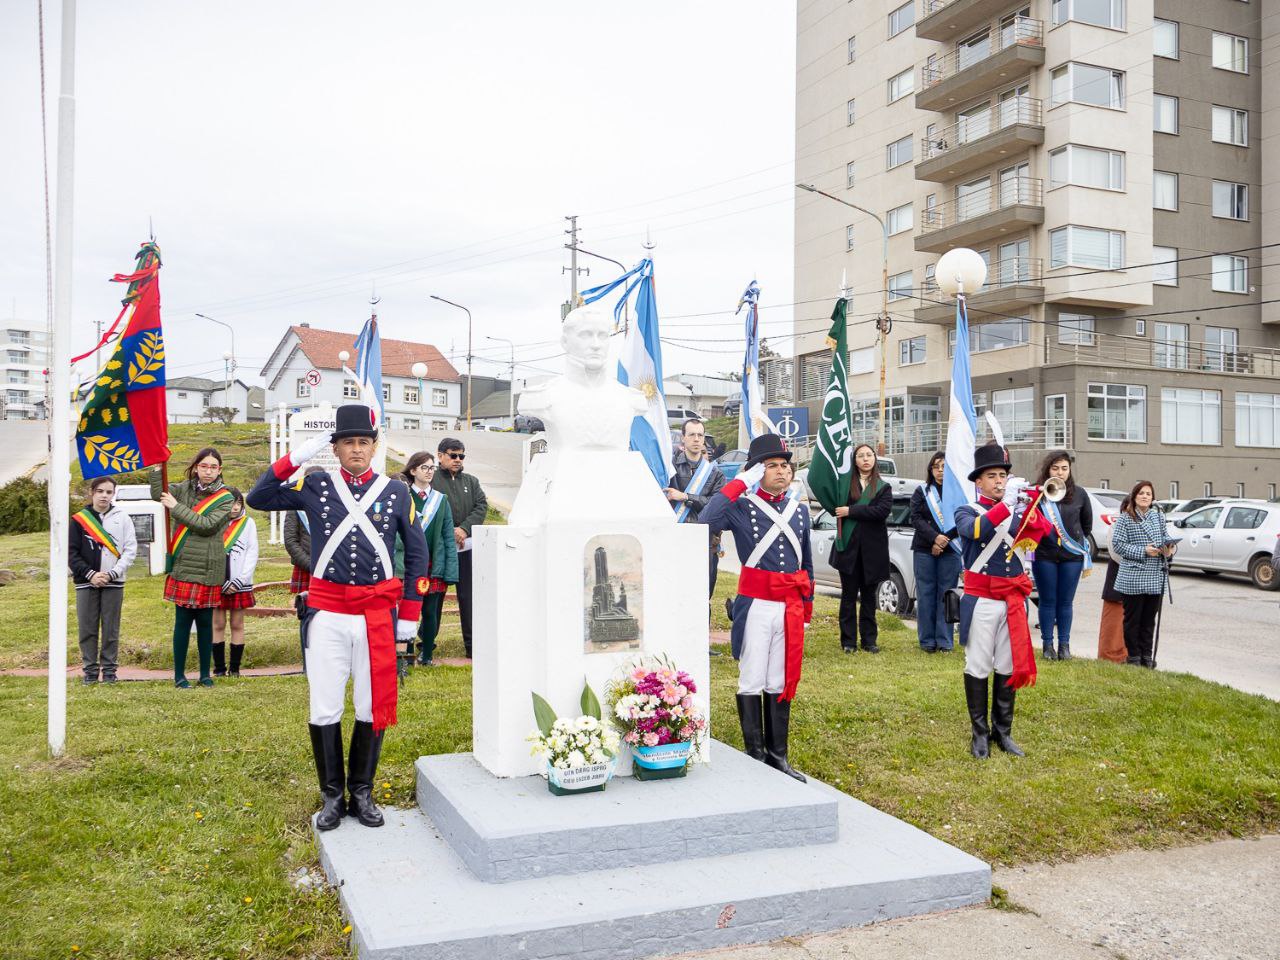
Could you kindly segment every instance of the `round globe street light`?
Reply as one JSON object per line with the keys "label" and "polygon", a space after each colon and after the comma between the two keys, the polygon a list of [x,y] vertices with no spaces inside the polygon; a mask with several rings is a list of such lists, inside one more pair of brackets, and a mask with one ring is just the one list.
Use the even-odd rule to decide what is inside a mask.
{"label": "round globe street light", "polygon": [[414,377],[420,381],[426,377],[428,370],[427,364],[421,361],[419,361],[412,364],[411,371]]}
{"label": "round globe street light", "polygon": [[967,248],[955,248],[942,255],[936,264],[935,279],[940,290],[948,297],[977,292],[985,282],[987,274],[987,265],[981,256],[974,250]]}
{"label": "round globe street light", "polygon": [[411,369],[411,373],[417,379],[420,414],[419,421],[419,430],[425,429],[425,419],[424,388],[423,383],[428,371],[427,363],[420,361],[412,363]]}

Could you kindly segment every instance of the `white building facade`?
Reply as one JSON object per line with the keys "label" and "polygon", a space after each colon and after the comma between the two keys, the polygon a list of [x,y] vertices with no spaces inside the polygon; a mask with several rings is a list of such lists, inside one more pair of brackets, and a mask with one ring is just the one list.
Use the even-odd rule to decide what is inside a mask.
{"label": "white building facade", "polygon": [[[243,423],[250,419],[250,387],[239,379],[232,380],[228,386],[227,381],[196,377],[178,377],[166,381],[166,407],[169,423],[191,423],[211,420],[209,408],[232,407],[236,412],[232,422]],[[263,418],[259,415],[252,418],[259,420]]]}
{"label": "white building facade", "polygon": [[46,415],[46,371],[49,360],[47,333],[43,324],[14,318],[0,322],[0,383],[4,392],[0,399],[0,418],[19,420],[45,419]]}

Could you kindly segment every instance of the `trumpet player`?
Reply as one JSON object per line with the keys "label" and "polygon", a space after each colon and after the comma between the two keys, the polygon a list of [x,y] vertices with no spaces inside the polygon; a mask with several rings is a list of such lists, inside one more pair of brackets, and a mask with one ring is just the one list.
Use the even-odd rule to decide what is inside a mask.
{"label": "trumpet player", "polygon": [[[977,448],[968,479],[976,485],[976,501],[957,508],[954,516],[965,568],[964,591],[960,613],[960,632],[965,651],[964,685],[972,732],[970,753],[981,760],[989,756],[991,742],[1004,751],[1020,757],[1025,754],[1011,736],[1016,689],[1035,683],[1036,668],[1025,603],[1033,588],[1017,552],[1047,536],[1053,529],[1036,506],[1034,498],[1025,506],[1019,502],[1025,483],[1009,480],[1011,465],[1006,449],[993,442]],[[988,724],[988,678],[995,674]]]}
{"label": "trumpet player", "polygon": [[1075,484],[1072,472],[1072,459],[1066,450],[1051,451],[1040,464],[1035,484],[1046,491],[1040,510],[1054,529],[1037,544],[1032,564],[1034,579],[1039,595],[1039,616],[1042,644],[1042,655],[1045,660],[1071,660],[1070,645],[1074,598],[1080,579],[1092,569],[1092,558],[1089,543],[1093,520],[1090,500],[1086,491]]}

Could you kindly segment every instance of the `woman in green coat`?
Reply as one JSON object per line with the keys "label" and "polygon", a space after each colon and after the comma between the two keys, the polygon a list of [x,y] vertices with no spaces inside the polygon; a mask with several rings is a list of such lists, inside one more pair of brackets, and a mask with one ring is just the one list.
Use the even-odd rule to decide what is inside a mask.
{"label": "woman in green coat", "polygon": [[163,597],[176,605],[173,637],[175,684],[178,688],[188,688],[190,684],[185,676],[185,665],[192,623],[196,628],[200,674],[199,685],[213,686],[210,672],[212,653],[213,610],[219,605],[226,576],[226,553],[221,534],[229,521],[234,497],[222,481],[222,457],[216,449],[208,447],[198,452],[186,471],[186,480],[170,485],[167,491],[162,488],[160,472],[152,471],[150,495],[168,510],[174,523],[169,542],[168,571]]}
{"label": "woman in green coat", "polygon": [[[421,644],[418,659],[420,665],[431,666],[437,636],[440,631],[443,602],[448,585],[457,583],[458,575],[457,545],[453,535],[454,523],[449,503],[442,493],[431,488],[431,483],[436,467],[435,457],[429,452],[421,451],[411,456],[402,475],[409,486],[412,495],[416,520],[423,529],[429,552],[429,589],[423,592],[422,616],[418,633]],[[398,541],[395,560],[396,576],[403,576],[403,550]]]}

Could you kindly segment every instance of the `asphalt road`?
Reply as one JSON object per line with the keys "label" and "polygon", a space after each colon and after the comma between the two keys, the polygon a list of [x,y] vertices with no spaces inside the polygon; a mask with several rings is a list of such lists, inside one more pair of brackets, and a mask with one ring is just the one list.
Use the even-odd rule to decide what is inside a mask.
{"label": "asphalt road", "polygon": [[22,421],[0,420],[0,447],[4,452],[4,457],[0,459],[0,486],[33,471],[48,459],[47,423],[40,421]]}

